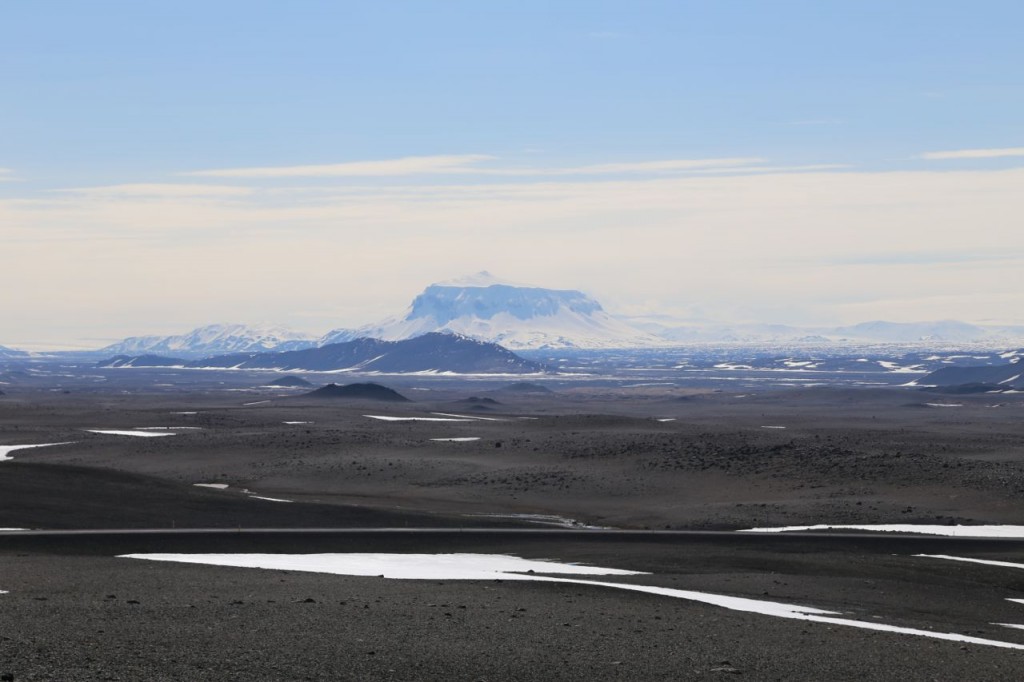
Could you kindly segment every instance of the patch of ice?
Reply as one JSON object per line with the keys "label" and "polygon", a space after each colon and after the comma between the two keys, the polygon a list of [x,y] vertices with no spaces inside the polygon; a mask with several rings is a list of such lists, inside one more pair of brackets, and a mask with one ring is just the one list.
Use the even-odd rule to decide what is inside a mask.
{"label": "patch of ice", "polygon": [[994,623],[994,622],[990,624],[1013,629],[1019,629],[1024,630],[1024,624],[1000,623]]}
{"label": "patch of ice", "polygon": [[321,554],[313,555],[261,554],[128,554],[120,557],[148,560],[326,573],[344,575],[423,580],[511,580],[561,583],[612,588],[689,600],[738,611],[785,618],[997,647],[1024,650],[1024,645],[957,634],[937,632],[835,617],[836,612],[791,604],[670,588],[557,577],[549,574],[598,575],[643,575],[643,572],[524,559],[508,555],[462,554]]}
{"label": "patch of ice", "polygon": [[451,418],[429,417],[399,417],[379,415],[363,415],[364,417],[383,421],[391,421],[395,422],[404,421],[416,421],[439,422],[470,422],[475,420],[467,418]]}
{"label": "patch of ice", "polygon": [[173,436],[177,434],[168,432],[157,432],[137,430],[112,430],[86,429],[87,432],[108,435],[115,435],[141,437],[156,437]]}
{"label": "patch of ice", "polygon": [[494,421],[504,421],[503,419],[491,417],[476,416],[445,413],[435,413],[437,412],[431,414],[448,417],[452,417],[469,420]]}
{"label": "patch of ice", "polygon": [[936,555],[918,554],[914,557],[933,558],[972,563],[1019,569],[1024,569],[1024,564],[994,560],[959,557],[947,555]]}
{"label": "patch of ice", "polygon": [[59,443],[29,444],[27,445],[12,445],[0,446],[0,462],[5,461],[10,461],[14,458],[9,457],[9,453],[19,450],[26,449],[71,444],[73,442],[61,442]]}
{"label": "patch of ice", "polygon": [[975,526],[912,524],[817,524],[802,526],[767,527],[743,529],[737,532],[760,533],[775,533],[795,531],[850,530],[859,530],[901,533],[910,533],[962,537],[983,537],[1024,538],[1024,526],[1014,525],[979,525]]}
{"label": "patch of ice", "polygon": [[466,442],[477,441],[481,439],[478,437],[452,437],[448,438],[431,438],[430,441],[443,442]]}
{"label": "patch of ice", "polygon": [[228,484],[218,483],[196,483],[192,485],[195,487],[201,487],[222,490],[226,489],[230,486]]}

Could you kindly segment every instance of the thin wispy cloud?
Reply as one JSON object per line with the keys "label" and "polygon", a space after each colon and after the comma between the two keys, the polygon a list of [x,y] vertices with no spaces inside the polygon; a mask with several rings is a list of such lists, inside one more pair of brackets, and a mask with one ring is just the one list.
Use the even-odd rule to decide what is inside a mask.
{"label": "thin wispy cloud", "polygon": [[252,188],[235,186],[173,183],[134,183],[125,184],[58,190],[59,192],[85,196],[127,198],[189,198],[245,196],[252,193]]}
{"label": "thin wispy cloud", "polygon": [[1009,148],[998,148],[976,149],[955,150],[928,152],[920,155],[921,159],[936,160],[975,159],[984,159],[1018,157],[1024,157],[1024,147],[1011,147]]}
{"label": "thin wispy cloud", "polygon": [[5,168],[0,168],[0,182],[7,181],[11,181],[15,180],[14,173],[13,169]]}
{"label": "thin wispy cloud", "polygon": [[472,164],[492,159],[490,155],[474,154],[458,155],[417,156],[386,160],[364,161],[330,164],[222,169],[204,170],[188,172],[182,175],[202,177],[225,177],[258,179],[271,178],[316,177],[380,177],[465,172],[471,168]]}
{"label": "thin wispy cloud", "polygon": [[526,168],[480,169],[481,174],[536,176],[639,174],[646,173],[654,174],[670,172],[689,171],[713,168],[732,168],[749,166],[764,163],[765,159],[758,157],[729,157],[727,158],[690,159],[679,159],[633,162],[612,163],[558,168]]}
{"label": "thin wispy cloud", "polygon": [[563,167],[524,167],[485,165],[480,163],[498,161],[497,157],[481,154],[464,155],[444,155],[312,165],[205,170],[182,173],[187,176],[256,179],[354,177],[392,177],[426,175],[476,175],[536,177],[548,176],[653,174],[697,171],[708,169],[724,169],[753,167],[765,163],[766,159],[759,157],[734,157],[695,159],[673,159],[610,163]]}

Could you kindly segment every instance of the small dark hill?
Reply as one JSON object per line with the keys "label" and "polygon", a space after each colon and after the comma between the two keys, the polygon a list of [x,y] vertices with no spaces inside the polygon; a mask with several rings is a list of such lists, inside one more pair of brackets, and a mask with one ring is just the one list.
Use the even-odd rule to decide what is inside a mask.
{"label": "small dark hill", "polygon": [[266,385],[278,387],[311,387],[315,385],[300,377],[291,375],[282,377],[266,384]]}
{"label": "small dark hill", "polygon": [[549,394],[554,392],[552,390],[540,384],[529,382],[516,382],[497,389],[502,392],[525,394]]}
{"label": "small dark hill", "polygon": [[390,388],[374,383],[357,383],[345,385],[338,385],[333,383],[303,395],[305,397],[335,399],[356,399],[395,402],[412,402],[407,398]]}
{"label": "small dark hill", "polygon": [[501,403],[493,398],[473,396],[471,397],[455,401],[454,403],[466,405],[489,406],[500,405]]}

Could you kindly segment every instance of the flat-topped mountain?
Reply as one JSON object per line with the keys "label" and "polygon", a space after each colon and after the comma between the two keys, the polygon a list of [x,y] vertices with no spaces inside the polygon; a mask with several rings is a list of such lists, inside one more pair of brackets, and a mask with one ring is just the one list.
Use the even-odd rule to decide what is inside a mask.
{"label": "flat-topped mountain", "polygon": [[323,337],[320,343],[334,343],[364,337],[399,340],[439,331],[450,332],[501,345],[511,349],[558,348],[613,348],[647,346],[663,344],[658,338],[609,315],[596,300],[576,290],[557,290],[507,283],[483,272],[468,278],[430,285],[415,299],[402,317],[389,319],[353,330],[343,329],[334,330]]}

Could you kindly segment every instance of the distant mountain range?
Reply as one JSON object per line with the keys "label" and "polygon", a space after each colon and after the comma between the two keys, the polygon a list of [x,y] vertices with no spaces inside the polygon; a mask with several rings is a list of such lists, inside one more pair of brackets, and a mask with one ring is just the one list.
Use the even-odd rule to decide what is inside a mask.
{"label": "distant mountain range", "polygon": [[[849,326],[804,327],[776,324],[724,324],[707,320],[679,320],[664,316],[623,318],[608,314],[597,300],[579,291],[543,288],[504,282],[484,271],[465,278],[432,284],[419,294],[402,315],[355,328],[337,328],[318,338],[279,327],[216,323],[180,335],[130,337],[95,352],[129,357],[156,355],[193,359],[218,355],[304,350],[365,338],[393,341],[405,340],[433,332],[451,332],[516,350],[649,348],[693,344],[798,344],[815,345],[984,343],[1011,347],[1024,340],[1024,326],[979,326],[953,320],[902,323],[874,321]],[[17,351],[0,347],[0,359]]]}
{"label": "distant mountain range", "polygon": [[660,337],[669,343],[774,343],[827,345],[892,344],[990,343],[1011,345],[1024,339],[1024,326],[979,326],[953,320],[899,323],[883,321],[871,321],[849,326],[825,327],[802,327],[773,324],[724,325],[705,321],[683,324],[657,318],[633,318],[634,325]]}
{"label": "distant mountain range", "polygon": [[295,351],[232,354],[215,356],[198,360],[189,360],[150,355],[134,356],[119,355],[99,363],[99,367],[157,367],[178,366],[187,368],[268,369],[287,371],[340,371],[366,373],[505,374],[523,374],[544,372],[542,364],[527,360],[498,345],[447,333],[429,333],[412,339],[400,341],[364,339]]}

